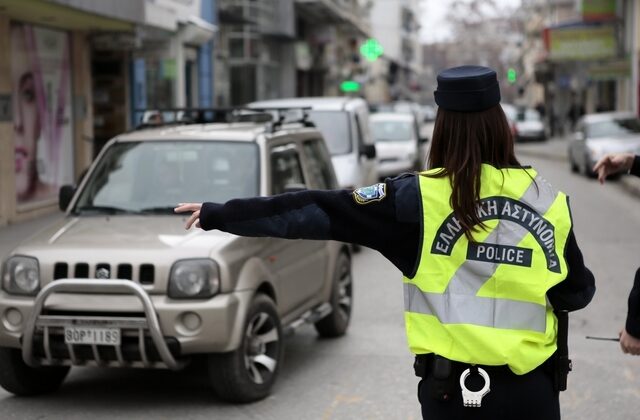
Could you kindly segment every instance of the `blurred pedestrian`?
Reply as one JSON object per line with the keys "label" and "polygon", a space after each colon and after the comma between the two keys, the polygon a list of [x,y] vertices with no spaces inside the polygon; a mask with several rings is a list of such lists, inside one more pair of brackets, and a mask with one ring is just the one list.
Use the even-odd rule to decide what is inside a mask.
{"label": "blurred pedestrian", "polygon": [[[620,345],[623,352],[629,354],[636,355],[640,355],[640,267],[636,272],[633,286],[628,299],[628,308],[626,322],[623,328],[620,332]],[[631,174],[640,177],[640,156],[629,153],[618,153],[616,154],[609,154],[601,158],[594,166],[593,171],[598,173],[598,181],[602,184],[609,175],[616,174],[627,171]]]}
{"label": "blurred pedestrian", "polygon": [[438,108],[427,171],[417,174],[406,174],[369,187],[331,191],[304,191],[274,196],[232,200],[226,203],[180,204],[175,212],[192,212],[185,227],[197,226],[207,230],[216,229],[247,236],[271,236],[287,238],[328,239],[357,243],[378,250],[404,273],[405,319],[410,350],[416,355],[414,369],[421,380],[417,389],[424,419],[560,419],[558,387],[554,387],[554,353],[557,345],[558,323],[554,310],[577,310],[587,305],[595,292],[593,274],[586,268],[574,235],[567,196],[551,187],[533,168],[522,166],[516,158],[507,119],[499,104],[500,94],[496,73],[487,67],[463,66],[440,72],[435,97]]}
{"label": "blurred pedestrian", "polygon": [[580,100],[578,95],[575,91],[572,94],[572,99],[567,116],[570,123],[570,127],[571,131],[574,131],[578,120],[585,114],[585,110],[584,106]]}

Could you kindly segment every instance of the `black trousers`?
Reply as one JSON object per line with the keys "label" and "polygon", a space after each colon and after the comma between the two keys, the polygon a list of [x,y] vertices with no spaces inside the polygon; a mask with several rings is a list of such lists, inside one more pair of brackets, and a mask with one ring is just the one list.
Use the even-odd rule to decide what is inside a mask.
{"label": "black trousers", "polygon": [[[427,378],[430,372],[420,382],[418,386],[418,396],[421,406],[423,419],[428,420],[452,419],[463,420],[560,420],[559,392],[553,390],[553,382],[551,376],[544,369],[539,368],[525,375],[516,375],[505,367],[497,369],[486,368],[490,378],[490,392],[482,399],[481,408],[464,407],[459,382],[460,369],[455,369],[456,381],[455,391],[447,401],[439,401],[430,396],[432,383]],[[467,388],[474,391],[481,389],[484,382],[480,376],[474,375],[467,378],[466,383]]]}

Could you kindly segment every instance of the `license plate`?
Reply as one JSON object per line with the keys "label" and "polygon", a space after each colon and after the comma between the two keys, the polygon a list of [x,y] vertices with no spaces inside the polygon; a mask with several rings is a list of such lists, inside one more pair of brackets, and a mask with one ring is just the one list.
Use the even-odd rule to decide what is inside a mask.
{"label": "license plate", "polygon": [[121,338],[120,329],[116,328],[105,328],[83,327],[65,327],[64,331],[65,343],[70,344],[109,345],[118,346],[121,342]]}

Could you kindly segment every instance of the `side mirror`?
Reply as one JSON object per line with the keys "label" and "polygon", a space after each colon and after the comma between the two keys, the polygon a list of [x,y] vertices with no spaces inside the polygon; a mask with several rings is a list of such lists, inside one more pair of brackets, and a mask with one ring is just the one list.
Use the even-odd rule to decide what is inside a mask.
{"label": "side mirror", "polygon": [[419,144],[424,144],[428,142],[429,140],[429,138],[427,137],[420,137],[418,141]]}
{"label": "side mirror", "polygon": [[377,155],[376,149],[375,145],[362,145],[360,149],[360,154],[365,156],[370,159],[374,159]]}
{"label": "side mirror", "polygon": [[67,208],[70,203],[72,198],[75,193],[75,188],[70,185],[65,185],[60,188],[59,193],[59,206],[60,210],[64,212]]}
{"label": "side mirror", "polygon": [[583,132],[579,131],[578,131],[574,133],[574,140],[579,141],[583,141],[585,138]]}
{"label": "side mirror", "polygon": [[284,192],[286,193],[303,191],[307,190],[307,186],[305,184],[294,183],[285,185]]}

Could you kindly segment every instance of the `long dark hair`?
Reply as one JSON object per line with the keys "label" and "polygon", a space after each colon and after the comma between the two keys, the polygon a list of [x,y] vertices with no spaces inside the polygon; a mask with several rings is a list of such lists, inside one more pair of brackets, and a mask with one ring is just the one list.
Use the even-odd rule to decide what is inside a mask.
{"label": "long dark hair", "polygon": [[450,204],[467,238],[473,240],[472,233],[478,230],[477,225],[484,229],[485,225],[480,221],[476,211],[476,207],[480,197],[480,186],[481,164],[486,163],[498,168],[513,167],[522,167],[514,155],[513,137],[505,115],[500,105],[478,112],[460,112],[450,111],[438,108],[427,165],[428,169],[442,169],[429,176],[438,178],[449,177],[452,188]]}

